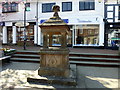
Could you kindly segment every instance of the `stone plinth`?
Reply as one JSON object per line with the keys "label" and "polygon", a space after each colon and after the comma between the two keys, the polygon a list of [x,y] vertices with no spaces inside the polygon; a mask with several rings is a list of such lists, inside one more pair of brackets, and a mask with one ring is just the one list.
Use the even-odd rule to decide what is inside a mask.
{"label": "stone plinth", "polygon": [[[43,81],[43,83],[54,84],[54,83],[58,84],[56,83],[67,84],[72,83],[73,85],[74,81],[76,84],[76,80],[71,77],[72,73],[71,74],[72,70],[70,69],[69,58],[69,49],[67,47],[67,36],[68,32],[70,29],[68,25],[59,17],[58,12],[59,10],[60,12],[60,7],[57,5],[53,6],[53,8],[54,13],[53,17],[52,17],[40,25],[41,31],[43,35],[43,48],[40,49],[40,67],[38,71],[38,75],[48,77],[53,77],[46,80],[41,80],[43,79],[37,78],[39,79],[35,78],[28,78],[28,81],[42,82]],[[52,47],[53,41],[52,43],[53,39],[52,36],[54,35],[58,35],[62,36],[60,38],[61,47],[57,48],[56,47]],[[75,83],[74,85],[76,85]]]}
{"label": "stone plinth", "polygon": [[40,67],[38,71],[39,76],[40,75],[47,76],[55,76],[64,77],[68,77],[70,73],[69,64],[69,50],[67,48],[65,49],[66,48],[62,49],[53,48],[49,48],[47,49],[40,49],[40,56],[41,54],[40,63]]}
{"label": "stone plinth", "polygon": [[41,84],[46,85],[50,85],[55,86],[56,89],[58,86],[59,85],[63,85],[61,86],[65,85],[64,86],[72,87],[70,86],[75,87],[77,85],[76,78],[76,65],[75,64],[71,64],[70,67],[70,72],[68,77],[60,77],[46,76],[38,76],[40,75],[36,76],[32,76],[27,78],[27,82],[34,84],[39,84],[37,85]]}

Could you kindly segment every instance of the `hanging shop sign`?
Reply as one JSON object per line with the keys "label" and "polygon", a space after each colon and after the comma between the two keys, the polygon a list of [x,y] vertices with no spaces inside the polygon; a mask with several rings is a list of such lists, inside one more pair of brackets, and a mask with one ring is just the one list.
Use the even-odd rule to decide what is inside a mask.
{"label": "hanging shop sign", "polygon": [[5,22],[5,26],[12,26],[12,22]]}
{"label": "hanging shop sign", "polygon": [[[24,27],[24,23],[25,22],[17,22],[16,24],[15,22],[15,26],[20,27]],[[28,23],[25,24],[27,26],[30,24]]]}

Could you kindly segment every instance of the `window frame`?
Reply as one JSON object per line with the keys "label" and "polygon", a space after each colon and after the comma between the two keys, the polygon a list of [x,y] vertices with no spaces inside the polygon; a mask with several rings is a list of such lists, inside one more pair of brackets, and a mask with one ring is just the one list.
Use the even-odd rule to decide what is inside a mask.
{"label": "window frame", "polygon": [[[52,6],[56,4],[57,3],[42,3],[42,13],[54,12],[52,10]],[[48,8],[49,5],[49,10]],[[50,10],[50,8],[51,8],[51,9]]]}
{"label": "window frame", "polygon": [[[79,11],[88,10],[95,10],[95,1],[91,2],[92,1],[79,1]],[[82,4],[82,8],[81,6]],[[86,8],[86,6],[87,6],[87,7]]]}
{"label": "window frame", "polygon": [[[17,12],[18,12],[18,3],[14,2],[2,2],[2,13]],[[5,11],[5,9],[6,9],[6,10]]]}
{"label": "window frame", "polygon": [[[72,2],[62,2],[62,3],[62,12],[71,11],[72,11],[72,6]],[[69,9],[69,3],[70,5],[71,3],[70,7],[71,6]],[[67,6],[65,9],[64,6],[66,6],[67,5]],[[63,4],[67,4],[66,5],[63,5]]]}

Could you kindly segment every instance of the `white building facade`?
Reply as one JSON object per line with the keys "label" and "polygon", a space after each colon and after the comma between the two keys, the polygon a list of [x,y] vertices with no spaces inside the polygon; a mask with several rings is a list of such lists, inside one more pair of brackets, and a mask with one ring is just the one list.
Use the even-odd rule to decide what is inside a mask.
{"label": "white building facade", "polygon": [[[13,4],[13,6],[17,5],[16,11],[10,11],[2,8],[0,12],[2,17],[1,24],[3,36],[3,44],[13,44],[22,45],[24,41],[24,36],[26,33],[27,43],[29,45],[38,45],[42,46],[43,39],[42,36],[41,30],[39,27],[40,24],[51,17],[52,17],[53,13],[51,10],[52,6],[54,5],[58,5],[60,6],[60,10],[59,15],[70,27],[70,29],[69,33],[67,37],[67,41],[68,45],[73,46],[95,46],[99,47],[100,46],[104,46],[104,21],[103,23],[104,15],[104,0],[63,0],[65,1],[57,0],[43,0],[33,1],[31,0],[30,2],[26,2],[28,3],[26,7],[30,7],[30,10],[26,11],[26,21],[28,24],[26,27],[26,32],[24,32],[24,23],[23,23],[25,19],[24,14],[25,14],[24,9],[24,3],[22,2],[17,2],[17,4]],[[60,36],[58,35],[54,35],[53,38],[53,45],[60,45],[60,39],[59,41]],[[5,7],[6,4],[4,3],[0,4]]]}

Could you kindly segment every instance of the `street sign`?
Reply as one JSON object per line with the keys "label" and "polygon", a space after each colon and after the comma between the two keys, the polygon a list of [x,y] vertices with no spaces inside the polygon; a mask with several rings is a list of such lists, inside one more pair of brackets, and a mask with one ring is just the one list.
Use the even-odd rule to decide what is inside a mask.
{"label": "street sign", "polygon": [[120,38],[111,38],[111,40],[120,40]]}
{"label": "street sign", "polygon": [[26,11],[30,11],[30,7],[26,7]]}

